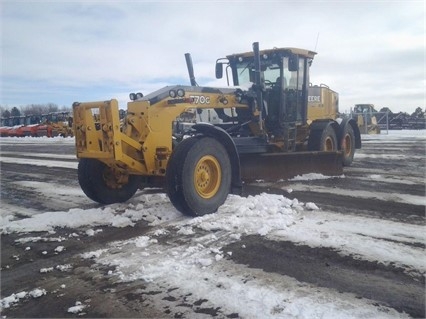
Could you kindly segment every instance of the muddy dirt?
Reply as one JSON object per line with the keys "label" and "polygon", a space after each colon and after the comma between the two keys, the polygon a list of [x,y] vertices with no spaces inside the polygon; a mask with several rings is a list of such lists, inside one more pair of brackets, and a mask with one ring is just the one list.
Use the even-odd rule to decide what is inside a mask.
{"label": "muddy dirt", "polygon": [[[26,299],[2,311],[2,316],[9,318],[68,318],[72,317],[103,318],[194,318],[198,316],[224,318],[239,318],[239,313],[225,313],[205,300],[189,301],[189,296],[174,294],[176,287],[164,287],[161,291],[142,281],[124,283],[109,275],[109,268],[80,257],[81,253],[102,248],[114,241],[128,239],[143,235],[151,229],[147,222],[139,221],[132,227],[118,228],[102,227],[102,232],[95,236],[84,236],[86,229],[58,229],[55,233],[42,235],[40,241],[21,243],[19,238],[38,237],[39,233],[1,235],[1,299],[19,291],[29,291],[35,287],[43,287],[49,293],[39,299]],[[425,207],[414,202],[391,200],[394,194],[418,196],[425,196],[424,170],[419,169],[419,159],[426,153],[424,140],[418,143],[409,141],[387,144],[380,140],[373,139],[364,145],[353,166],[344,170],[345,178],[244,184],[244,196],[258,194],[263,192],[279,194],[306,202],[314,202],[322,209],[349,215],[363,216],[409,224],[424,225],[425,217]],[[351,256],[343,256],[334,250],[326,248],[314,248],[285,241],[277,242],[258,236],[245,236],[239,241],[226,246],[224,250],[233,252],[226,258],[235,264],[261,269],[265,272],[293,277],[301,282],[355,294],[360,299],[366,298],[376,300],[378,307],[387,306],[416,318],[425,317],[425,288],[424,276],[411,276],[396,266],[360,260]],[[81,195],[68,202],[69,196],[52,195],[47,197],[33,188],[22,187],[22,183],[32,182],[78,190],[77,171],[71,168],[51,167],[1,162],[1,199],[3,207],[16,209],[16,216],[23,218],[31,214],[49,211],[62,211],[77,207],[86,209],[101,207]],[[48,154],[74,155],[74,145],[59,145],[7,144],[1,146],[2,157],[53,160]],[[83,313],[75,314],[67,311],[77,300],[91,305]],[[71,269],[39,271],[56,265],[74,265]],[[55,251],[62,242],[57,238],[66,238],[66,250],[60,253]],[[180,242],[179,235],[169,235],[167,240],[177,246]],[[384,182],[373,177],[377,175],[386,177],[392,180]],[[424,249],[425,242],[410,243]],[[371,154],[382,155],[377,159],[371,158]],[[76,162],[71,158],[60,161]]]}

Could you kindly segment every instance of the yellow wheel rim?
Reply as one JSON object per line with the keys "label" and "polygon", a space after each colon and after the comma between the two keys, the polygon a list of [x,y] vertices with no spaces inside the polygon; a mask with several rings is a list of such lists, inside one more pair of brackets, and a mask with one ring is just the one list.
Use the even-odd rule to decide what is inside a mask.
{"label": "yellow wheel rim", "polygon": [[203,198],[208,199],[213,197],[217,192],[220,186],[221,182],[221,168],[219,163],[216,158],[210,155],[206,155],[201,158],[197,163],[195,167],[194,182],[195,188],[198,194]]}
{"label": "yellow wheel rim", "polygon": [[352,141],[351,136],[348,134],[346,134],[344,139],[344,143],[343,147],[345,156],[349,156],[351,154],[352,150],[351,145],[352,147]]}
{"label": "yellow wheel rim", "polygon": [[334,151],[334,143],[332,138],[331,137],[327,137],[325,141],[324,150],[327,151]]}

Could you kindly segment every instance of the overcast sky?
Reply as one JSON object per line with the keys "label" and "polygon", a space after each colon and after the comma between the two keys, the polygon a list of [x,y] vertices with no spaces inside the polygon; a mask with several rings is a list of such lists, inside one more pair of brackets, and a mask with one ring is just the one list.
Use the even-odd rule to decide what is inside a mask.
{"label": "overcast sky", "polygon": [[379,108],[388,107],[394,112],[405,111],[411,113],[418,107],[425,108],[425,1],[413,1],[230,1],[41,1],[0,0],[1,38],[1,78],[0,105],[9,107],[41,103],[55,103],[61,106],[71,106],[74,101],[90,101],[117,98],[125,110],[129,92],[142,92],[146,94],[170,84],[189,84],[184,54],[191,53],[197,81],[200,85],[226,86],[225,82],[217,81],[214,76],[215,59],[234,53],[251,51],[253,42],[259,42],[261,49],[276,47],[297,47],[318,51],[311,68],[311,82],[315,84],[325,83],[339,93],[341,111],[349,110],[355,103],[373,103]]}

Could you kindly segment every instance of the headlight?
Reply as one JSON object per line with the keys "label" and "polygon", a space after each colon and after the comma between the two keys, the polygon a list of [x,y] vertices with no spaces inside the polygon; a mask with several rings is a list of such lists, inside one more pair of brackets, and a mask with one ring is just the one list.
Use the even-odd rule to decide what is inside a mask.
{"label": "headlight", "polygon": [[179,97],[184,97],[185,95],[185,90],[183,89],[178,89],[176,92]]}
{"label": "headlight", "polygon": [[144,95],[140,92],[139,92],[137,93],[136,94],[136,99],[141,99],[143,96]]}
{"label": "headlight", "polygon": [[169,95],[171,98],[175,98],[177,95],[176,91],[175,90],[171,90],[169,91]]}
{"label": "headlight", "polygon": [[132,101],[136,100],[136,94],[134,93],[130,93],[129,96],[130,100]]}

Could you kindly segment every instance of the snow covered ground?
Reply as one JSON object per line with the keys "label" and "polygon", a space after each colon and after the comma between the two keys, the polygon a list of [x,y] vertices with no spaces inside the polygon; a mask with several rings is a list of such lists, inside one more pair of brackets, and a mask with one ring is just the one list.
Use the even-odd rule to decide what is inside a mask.
{"label": "snow covered ground", "polygon": [[[0,234],[21,234],[20,243],[28,246],[45,238],[58,241],[58,255],[67,247],[67,237],[51,237],[58,228],[75,229],[75,236],[96,236],[106,227],[124,228],[142,221],[148,222],[151,228],[148,233],[129,239],[111,242],[105,248],[82,252],[81,258],[94,260],[97,264],[113,267],[106,276],[115,277],[122,282],[142,281],[163,291],[165,287],[176,288],[176,295],[187,295],[188,303],[203,299],[213,307],[220,307],[222,314],[237,314],[242,318],[404,318],[409,316],[365,298],[359,298],[354,294],[346,293],[301,282],[293,278],[235,264],[228,257],[233,253],[222,249],[231,243],[237,243],[246,235],[257,235],[273,241],[289,241],[314,248],[327,247],[336,250],[339,254],[361,260],[372,261],[401,268],[413,278],[422,278],[426,271],[426,258],[423,248],[426,241],[424,225],[409,224],[319,209],[317,204],[267,193],[246,197],[231,195],[217,213],[197,218],[186,218],[172,206],[164,193],[150,194],[139,192],[130,203],[118,204],[95,208],[83,208],[77,207],[63,211],[21,211],[7,205],[0,207]],[[34,155],[31,159],[19,159],[2,156],[1,163],[17,163],[55,167],[76,168],[76,162],[60,160],[72,159],[72,155],[51,155],[56,159],[48,162]],[[389,131],[389,134],[362,136],[366,145],[377,140],[396,143],[410,135],[416,143],[426,141],[425,131]],[[48,292],[41,287],[35,287],[30,291],[17,291],[11,295],[2,297],[0,304],[3,309],[18,305],[25,298],[42,298]],[[1,145],[20,143],[38,144],[45,143],[74,143],[73,138],[1,138]],[[56,189],[63,199],[64,194],[77,204],[86,200],[80,189],[71,187]],[[53,186],[27,181],[21,187],[37,190],[41,196],[52,196]],[[394,201],[426,206],[426,197],[400,194]],[[79,301],[68,309],[69,313],[83,314],[89,306]],[[321,175],[304,175],[293,181],[329,178]],[[352,196],[377,196],[381,198],[386,195],[378,190],[377,194],[352,194]],[[295,183],[291,190],[297,190],[305,186]],[[189,310],[182,307],[182,314],[191,317]],[[197,314],[196,318],[211,318],[206,314]],[[415,245],[406,245],[400,243],[422,243],[423,247]],[[356,157],[371,156],[359,152]],[[159,303],[171,304],[157,297]],[[164,240],[168,238],[179,238],[179,241]],[[51,271],[62,265],[52,265]]]}

